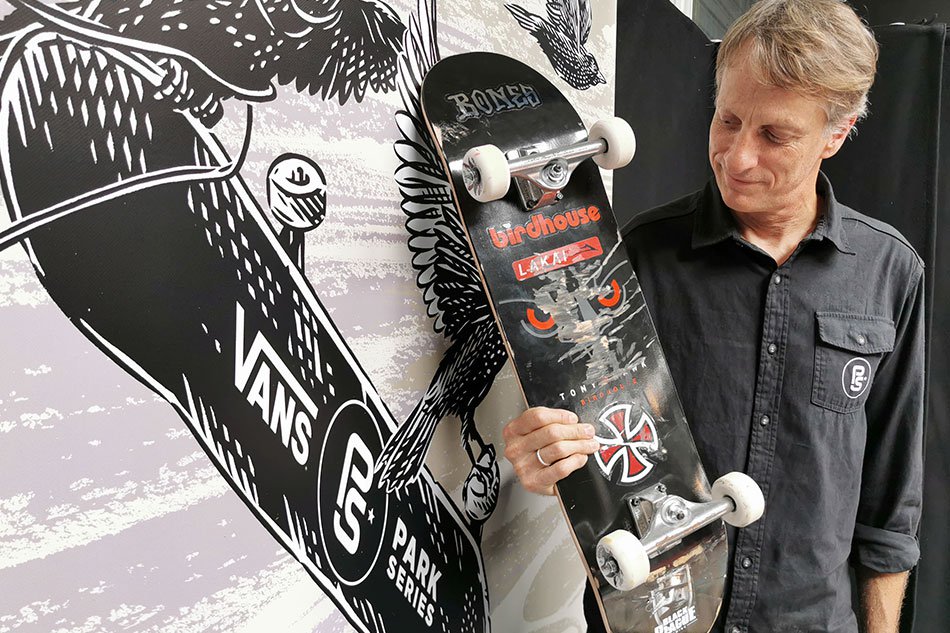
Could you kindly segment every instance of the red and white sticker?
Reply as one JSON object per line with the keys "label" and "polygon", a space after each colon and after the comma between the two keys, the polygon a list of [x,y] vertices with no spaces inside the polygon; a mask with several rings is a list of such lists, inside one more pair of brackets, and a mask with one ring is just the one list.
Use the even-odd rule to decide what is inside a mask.
{"label": "red and white sticker", "polygon": [[552,271],[569,266],[579,262],[597,257],[603,254],[603,249],[598,237],[593,237],[560,247],[555,249],[513,262],[512,266],[517,279],[521,281]]}

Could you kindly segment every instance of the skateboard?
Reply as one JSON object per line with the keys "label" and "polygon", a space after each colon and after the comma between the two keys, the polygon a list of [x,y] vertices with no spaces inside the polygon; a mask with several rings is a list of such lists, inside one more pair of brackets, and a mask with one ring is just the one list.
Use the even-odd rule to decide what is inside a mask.
{"label": "skateboard", "polygon": [[120,366],[172,405],[218,470],[259,521],[327,593],[355,629],[365,633],[401,629],[482,633],[490,630],[487,586],[478,543],[449,495],[428,472],[394,494],[376,486],[374,465],[397,423],[348,346],[302,270],[303,231],[322,221],[325,192],[319,167],[304,156],[281,156],[268,172],[268,201],[283,227],[278,234],[240,172],[242,150],[235,160],[215,133],[194,116],[154,97],[166,70],[155,62],[174,52],[149,50],[148,44],[104,36],[96,23],[77,24],[78,17],[38,4],[36,23],[11,37],[0,65],[0,126],[4,150],[0,154],[0,182],[12,224],[0,234],[0,249],[13,243],[24,247],[46,291],[82,334]]}
{"label": "skateboard", "polygon": [[619,168],[631,160],[636,142],[630,126],[618,119],[601,120],[588,131],[574,109],[558,89],[533,69],[511,58],[491,53],[468,53],[444,59],[430,70],[423,83],[421,100],[429,131],[438,147],[473,254],[527,405],[571,409],[584,422],[594,425],[600,448],[585,466],[557,484],[557,496],[594,590],[604,622],[611,633],[709,631],[719,613],[727,569],[727,541],[723,519],[741,528],[762,515],[763,498],[756,484],[743,473],[729,473],[709,487],[650,315],[617,228],[597,167]]}

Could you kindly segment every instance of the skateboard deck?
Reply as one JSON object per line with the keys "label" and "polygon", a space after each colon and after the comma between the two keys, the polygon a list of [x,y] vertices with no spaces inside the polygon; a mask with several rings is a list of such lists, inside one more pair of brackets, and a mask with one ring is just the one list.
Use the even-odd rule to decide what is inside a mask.
{"label": "skateboard deck", "polygon": [[571,409],[582,421],[594,425],[601,448],[583,468],[557,484],[557,495],[597,596],[603,619],[612,633],[708,631],[716,619],[721,604],[727,565],[727,542],[723,521],[717,519],[653,558],[648,581],[630,591],[619,591],[607,582],[597,563],[598,540],[619,528],[636,534],[646,519],[634,500],[657,490],[697,502],[710,500],[711,492],[644,299],[619,233],[597,166],[588,158],[578,165],[555,202],[528,212],[514,182],[504,199],[486,203],[477,202],[465,188],[472,171],[463,169],[463,156],[474,147],[492,143],[511,157],[586,141],[588,133],[578,114],[557,88],[533,69],[515,60],[493,53],[468,53],[444,59],[428,72],[420,94],[426,119],[451,181],[455,200],[527,405]]}

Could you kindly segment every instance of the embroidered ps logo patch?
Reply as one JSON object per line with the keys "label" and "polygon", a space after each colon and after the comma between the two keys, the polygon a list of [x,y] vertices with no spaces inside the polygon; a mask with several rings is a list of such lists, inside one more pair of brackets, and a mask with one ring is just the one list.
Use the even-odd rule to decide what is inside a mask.
{"label": "embroidered ps logo patch", "polygon": [[865,358],[856,357],[847,362],[842,373],[842,387],[846,396],[851,399],[856,399],[865,393],[869,386],[871,381],[871,367],[869,362]]}

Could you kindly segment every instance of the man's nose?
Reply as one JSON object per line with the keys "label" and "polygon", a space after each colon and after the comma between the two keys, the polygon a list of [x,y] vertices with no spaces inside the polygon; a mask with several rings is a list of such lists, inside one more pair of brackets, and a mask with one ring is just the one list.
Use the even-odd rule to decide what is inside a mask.
{"label": "man's nose", "polygon": [[731,145],[724,154],[724,158],[725,166],[730,173],[735,174],[743,173],[756,166],[758,161],[757,151],[755,145],[755,140],[751,134],[744,131],[733,137]]}

